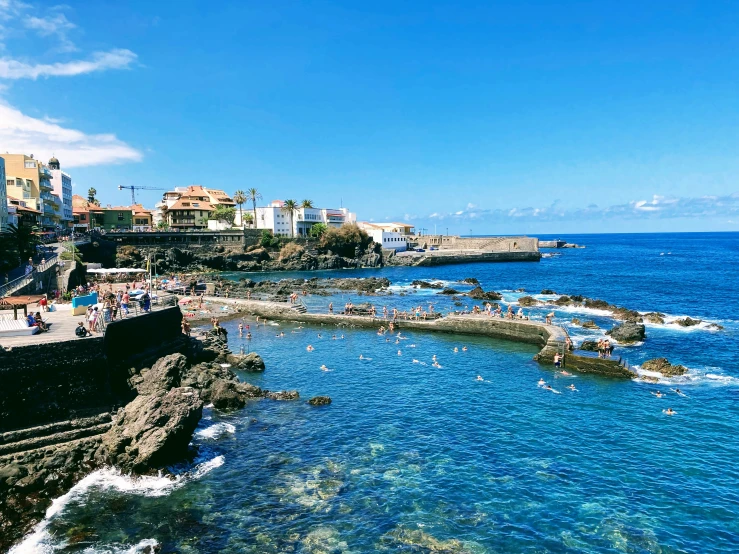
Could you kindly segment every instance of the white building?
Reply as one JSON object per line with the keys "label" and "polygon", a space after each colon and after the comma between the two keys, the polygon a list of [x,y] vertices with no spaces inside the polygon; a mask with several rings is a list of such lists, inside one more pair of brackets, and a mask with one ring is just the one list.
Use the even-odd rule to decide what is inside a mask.
{"label": "white building", "polygon": [[411,226],[393,223],[387,224],[377,224],[366,222],[359,222],[358,226],[366,232],[372,238],[375,243],[381,244],[383,249],[390,249],[398,251],[403,251],[407,250],[407,236],[411,233],[406,233],[407,230],[413,230]]}
{"label": "white building", "polygon": [[13,222],[9,220],[9,212],[7,204],[7,192],[5,168],[5,163],[4,159],[0,157],[0,232],[3,232],[7,231],[8,225],[12,223],[17,225],[17,222],[14,216]]}
{"label": "white building", "polygon": [[61,226],[65,228],[69,226],[73,220],[72,203],[72,183],[71,176],[61,170],[59,160],[53,157],[49,161],[48,167],[51,173],[51,182],[54,194],[61,199],[61,205],[59,211],[60,222]]}
{"label": "white building", "polygon": [[[265,207],[256,207],[256,229],[269,229],[276,236],[308,236],[313,225],[321,223],[331,227],[339,227],[347,223],[356,223],[356,214],[351,212],[346,208],[333,209],[327,208],[308,208],[300,207],[291,214],[284,210],[284,202],[280,200],[275,200]],[[241,228],[241,215],[237,209],[235,225]],[[242,213],[254,215],[252,210],[244,209]]]}

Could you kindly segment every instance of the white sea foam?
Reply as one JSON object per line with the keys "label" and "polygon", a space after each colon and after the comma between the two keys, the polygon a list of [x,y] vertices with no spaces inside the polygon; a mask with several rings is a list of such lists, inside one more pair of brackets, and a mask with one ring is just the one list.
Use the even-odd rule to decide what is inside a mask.
{"label": "white sea foam", "polygon": [[223,435],[235,433],[235,426],[229,423],[224,422],[220,422],[210,426],[199,430],[195,432],[195,436],[205,439],[214,439]]}
{"label": "white sea foam", "polygon": [[[117,468],[107,467],[94,471],[77,483],[65,494],[53,500],[46,512],[45,517],[21,543],[10,549],[9,554],[47,554],[63,548],[48,531],[49,524],[53,518],[58,517],[69,504],[82,501],[92,491],[115,491],[121,493],[152,497],[164,496],[181,487],[190,481],[199,479],[213,469],[221,466],[226,461],[222,455],[195,466],[192,470],[174,477],[160,476],[147,476],[135,477],[123,474]],[[139,547],[143,542],[119,552],[136,552],[139,550],[131,550]]]}
{"label": "white sea foam", "polygon": [[656,379],[658,384],[667,385],[678,385],[682,386],[691,385],[710,385],[721,386],[730,385],[732,386],[739,385],[739,378],[721,373],[721,368],[713,367],[693,368],[689,368],[687,373],[678,376],[666,377],[657,372],[644,370],[638,364],[630,367],[635,370],[640,379],[649,378]]}
{"label": "white sea foam", "polygon": [[96,547],[89,547],[84,550],[82,554],[135,554],[143,552],[147,547],[150,548],[156,547],[159,543],[156,539],[145,539],[132,546],[117,544],[108,545]]}

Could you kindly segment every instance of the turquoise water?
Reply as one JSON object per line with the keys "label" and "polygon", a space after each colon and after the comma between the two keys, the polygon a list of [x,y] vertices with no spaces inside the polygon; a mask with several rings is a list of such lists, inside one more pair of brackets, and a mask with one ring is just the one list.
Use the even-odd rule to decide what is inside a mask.
{"label": "turquoise water", "polygon": [[[303,398],[326,393],[334,399],[331,407],[311,408],[303,402],[258,402],[230,415],[208,410],[193,443],[199,452],[193,463],[176,469],[181,477],[133,480],[112,470],[98,471],[57,503],[53,513],[16,551],[21,552],[135,552],[148,544],[161,543],[164,552],[732,552],[739,546],[739,439],[736,431],[739,395],[736,298],[739,235],[616,235],[565,237],[588,246],[586,250],[570,250],[536,264],[493,264],[335,273],[344,276],[379,274],[392,279],[395,295],[369,299],[379,305],[406,306],[431,302],[444,311],[449,301],[428,292],[412,292],[405,286],[414,279],[442,279],[450,282],[473,275],[514,303],[517,288],[585,294],[644,311],[657,310],[674,317],[688,315],[724,325],[724,332],[649,325],[645,343],[617,350],[633,364],[661,354],[690,368],[688,376],[655,384],[585,376],[561,377],[532,361],[536,347],[474,337],[409,333],[398,345],[365,329],[299,328],[293,324],[252,328],[253,340],[238,339],[235,321],[227,323],[234,351],[255,349],[264,357],[268,370],[261,376],[243,375],[244,379],[269,389],[298,388]],[[557,312],[557,321],[568,327],[577,341],[601,333],[570,325],[571,317],[592,317],[606,329],[612,322],[604,314]],[[307,298],[313,309],[322,309],[329,298]],[[554,394],[536,386],[541,377],[562,394]],[[681,398],[670,390],[678,386],[689,395]],[[661,400],[650,393],[658,389],[667,394]],[[668,406],[678,413],[671,417],[662,413]],[[435,353],[442,368],[430,365]],[[545,310],[529,310],[534,318]],[[577,393],[564,388],[574,382]]]}

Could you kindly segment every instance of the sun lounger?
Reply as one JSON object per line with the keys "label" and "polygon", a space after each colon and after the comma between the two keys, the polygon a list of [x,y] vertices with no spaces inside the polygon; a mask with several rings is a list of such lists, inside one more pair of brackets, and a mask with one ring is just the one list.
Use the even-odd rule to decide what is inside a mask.
{"label": "sun lounger", "polygon": [[28,322],[24,319],[14,320],[4,319],[0,319],[0,337],[15,336],[22,336],[36,334],[39,330],[37,326],[29,327]]}

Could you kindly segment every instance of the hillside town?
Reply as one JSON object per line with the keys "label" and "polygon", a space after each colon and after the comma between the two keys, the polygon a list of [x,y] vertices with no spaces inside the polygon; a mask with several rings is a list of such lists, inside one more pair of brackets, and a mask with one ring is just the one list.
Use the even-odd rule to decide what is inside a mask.
{"label": "hillside town", "polygon": [[[54,157],[43,163],[32,155],[7,153],[0,156],[0,234],[7,234],[11,229],[25,228],[46,241],[93,231],[103,234],[116,233],[159,233],[212,231],[216,232],[243,229],[263,230],[276,237],[292,238],[319,237],[327,229],[354,223],[385,249],[401,252],[408,248],[408,238],[416,234],[413,225],[403,223],[358,221],[357,214],[344,207],[319,207],[311,200],[275,200],[264,202],[262,193],[255,188],[230,192],[204,185],[178,186],[171,190],[122,185],[117,188],[122,196],[130,195],[131,203],[121,203],[119,198],[99,197],[96,189],[90,186],[84,194],[74,194],[72,176],[62,169],[61,161]],[[151,208],[135,201],[138,190],[162,190],[161,199]]]}

